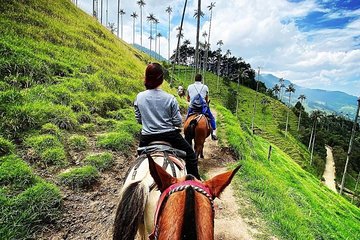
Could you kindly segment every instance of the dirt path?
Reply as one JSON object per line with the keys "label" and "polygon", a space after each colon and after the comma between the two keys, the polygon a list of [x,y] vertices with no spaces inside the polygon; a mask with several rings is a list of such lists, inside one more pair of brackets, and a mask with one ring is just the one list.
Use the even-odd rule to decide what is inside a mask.
{"label": "dirt path", "polygon": [[323,174],[325,181],[324,183],[327,187],[335,192],[337,192],[337,191],[335,183],[335,165],[334,161],[331,147],[327,146],[325,146],[327,153],[325,170]]}

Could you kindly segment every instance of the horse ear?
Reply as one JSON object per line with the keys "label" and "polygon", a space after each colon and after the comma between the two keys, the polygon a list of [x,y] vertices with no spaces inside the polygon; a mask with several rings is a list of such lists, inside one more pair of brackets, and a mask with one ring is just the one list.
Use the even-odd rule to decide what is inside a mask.
{"label": "horse ear", "polygon": [[204,182],[204,185],[210,189],[210,191],[214,198],[217,197],[221,196],[220,195],[223,191],[230,183],[232,179],[237,172],[241,167],[241,164],[234,169],[234,170],[223,173],[216,176],[211,179]]}
{"label": "horse ear", "polygon": [[176,178],[173,177],[162,168],[162,167],[155,163],[155,162],[149,153],[147,156],[149,163],[149,167],[150,173],[158,187],[161,192],[165,191],[168,187],[175,183],[176,183]]}

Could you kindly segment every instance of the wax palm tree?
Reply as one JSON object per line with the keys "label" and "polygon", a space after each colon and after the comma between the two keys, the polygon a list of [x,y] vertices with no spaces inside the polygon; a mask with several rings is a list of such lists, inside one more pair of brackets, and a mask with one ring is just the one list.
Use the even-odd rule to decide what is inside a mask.
{"label": "wax palm tree", "polygon": [[215,2],[211,2],[209,6],[207,6],[207,7],[210,12],[209,27],[208,37],[207,44],[208,42],[207,49],[207,50],[205,54],[206,58],[205,56],[205,69],[207,64],[208,58],[208,52],[210,49],[210,41],[211,27],[212,19],[213,9],[215,6]]}
{"label": "wax palm tree", "polygon": [[220,73],[220,62],[221,58],[220,60],[221,52],[221,46],[223,45],[223,41],[221,40],[220,39],[217,43],[218,47],[219,45],[218,54],[217,70],[217,91],[219,91]]}
{"label": "wax palm tree", "polygon": [[256,105],[258,93],[258,89],[260,78],[260,70],[261,70],[259,66],[258,68],[258,80],[256,82],[256,91],[254,99],[254,103],[253,114],[252,119],[251,130],[253,134],[254,132],[254,125],[256,110]]}
{"label": "wax palm tree", "polygon": [[315,143],[316,135],[317,124],[320,119],[323,115],[321,111],[317,110],[313,111],[310,117],[312,120],[313,118],[313,123],[309,145],[308,149],[310,150],[311,147],[311,151],[310,164],[311,166],[313,159],[314,147]]}
{"label": "wax palm tree", "polygon": [[356,127],[357,125],[360,107],[360,96],[357,101],[358,103],[358,105],[354,121],[352,131],[351,136],[347,153],[347,157],[344,169],[344,172],[342,178],[340,189],[340,194],[342,194],[344,186],[346,174],[348,166],[349,158],[352,150],[353,140],[355,135]]}
{"label": "wax palm tree", "polygon": [[280,101],[282,101],[283,95],[283,89],[282,91],[283,87],[285,90],[286,87],[284,83],[285,80],[283,78],[279,78],[280,90]]}
{"label": "wax palm tree", "polygon": [[198,72],[199,64],[199,44],[200,26],[200,18],[204,16],[204,14],[201,10],[201,0],[198,0],[198,8],[199,9],[195,10],[194,16],[197,20],[197,25],[196,40],[195,57],[195,69],[196,73]]}
{"label": "wax palm tree", "polygon": [[136,12],[134,12],[130,15],[133,19],[133,45],[135,42],[135,33],[136,19],[138,16]]}
{"label": "wax palm tree", "polygon": [[155,45],[154,49],[155,47],[155,52],[157,52],[157,27],[159,23],[159,20],[156,18],[154,18],[153,22],[155,26]]}
{"label": "wax palm tree", "polygon": [[155,17],[153,13],[151,13],[147,16],[147,20],[150,24],[150,39],[149,37],[150,41],[150,53],[152,49],[152,42],[153,38],[152,33],[152,25],[154,21]]}
{"label": "wax palm tree", "polygon": [[110,24],[109,23],[108,20],[109,6],[109,0],[106,0],[106,25]]}
{"label": "wax palm tree", "polygon": [[299,131],[300,126],[301,118],[303,103],[303,102],[306,98],[307,97],[303,94],[301,94],[298,98],[300,101],[301,106],[300,109],[298,123],[297,131]]}
{"label": "wax palm tree", "polygon": [[231,55],[232,54],[230,49],[229,48],[226,52],[225,56],[227,57],[227,77],[229,74],[229,58]]}
{"label": "wax palm tree", "polygon": [[93,0],[93,18],[94,16],[97,20],[98,18],[98,0]]}
{"label": "wax palm tree", "polygon": [[158,53],[160,56],[160,47],[161,43],[160,45],[160,39],[162,36],[163,35],[159,32],[157,35],[158,41]]}
{"label": "wax palm tree", "polygon": [[118,8],[117,13],[118,13],[117,16],[117,36],[119,39],[119,29],[120,25],[119,27],[120,22],[120,18],[119,14],[120,16],[121,1],[122,0],[118,0],[118,6],[117,10]]}
{"label": "wax palm tree", "polygon": [[101,9],[101,14],[100,21],[102,25],[103,23],[103,0],[101,0],[101,4],[100,11]]}
{"label": "wax palm tree", "polygon": [[289,100],[287,114],[286,124],[285,133],[285,137],[287,136],[288,126],[289,115],[291,104],[291,93],[294,93],[295,91],[294,85],[291,83],[290,85],[289,83],[288,89],[287,87],[285,91],[289,93]]}
{"label": "wax palm tree", "polygon": [[166,11],[168,14],[169,19],[168,20],[168,60],[170,60],[170,40],[171,24],[171,17],[172,9],[169,5],[166,9]]}
{"label": "wax palm tree", "polygon": [[203,61],[204,61],[203,64],[203,79],[204,81],[206,63],[206,53],[208,48],[207,45],[208,45],[206,37],[208,36],[207,32],[205,30],[202,34],[202,37],[204,37],[204,51],[205,53]]}
{"label": "wax palm tree", "polygon": [[138,6],[139,4],[140,10],[140,45],[143,46],[142,38],[143,32],[143,27],[142,22],[143,24],[142,17],[142,11],[143,7],[147,4],[143,1],[145,0],[141,0],[137,1]]}
{"label": "wax palm tree", "polygon": [[280,86],[277,84],[275,84],[273,88],[273,92],[277,95],[278,99],[280,98],[279,94],[281,90]]}
{"label": "wax palm tree", "polygon": [[121,17],[121,39],[123,39],[123,15],[124,15],[127,13],[122,9],[121,8],[119,13]]}

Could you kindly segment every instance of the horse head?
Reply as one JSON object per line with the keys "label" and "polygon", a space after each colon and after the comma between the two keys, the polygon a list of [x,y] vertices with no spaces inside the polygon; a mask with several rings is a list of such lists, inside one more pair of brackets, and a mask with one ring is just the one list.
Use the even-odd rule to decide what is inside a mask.
{"label": "horse head", "polygon": [[155,240],[172,239],[176,240],[185,239],[214,240],[214,210],[213,199],[220,196],[223,191],[230,183],[235,174],[240,169],[240,165],[233,170],[223,173],[203,182],[196,180],[191,174],[181,178],[176,178],[172,176],[165,171],[150,158],[148,157],[150,173],[159,189],[162,193],[159,200],[155,216],[155,228],[153,234],[149,237]]}

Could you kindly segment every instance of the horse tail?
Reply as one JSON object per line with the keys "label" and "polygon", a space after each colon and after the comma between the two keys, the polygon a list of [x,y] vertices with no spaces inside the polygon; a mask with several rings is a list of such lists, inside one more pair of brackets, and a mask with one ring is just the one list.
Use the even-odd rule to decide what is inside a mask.
{"label": "horse tail", "polygon": [[198,123],[196,119],[194,119],[190,121],[189,126],[189,137],[190,135],[191,139],[194,139],[195,137],[195,129],[197,125],[197,123]]}
{"label": "horse tail", "polygon": [[113,240],[134,240],[139,227],[139,223],[143,220],[145,207],[149,194],[149,190],[147,186],[141,181],[137,181],[130,184],[123,190],[121,199],[118,206],[115,218],[113,236]]}

